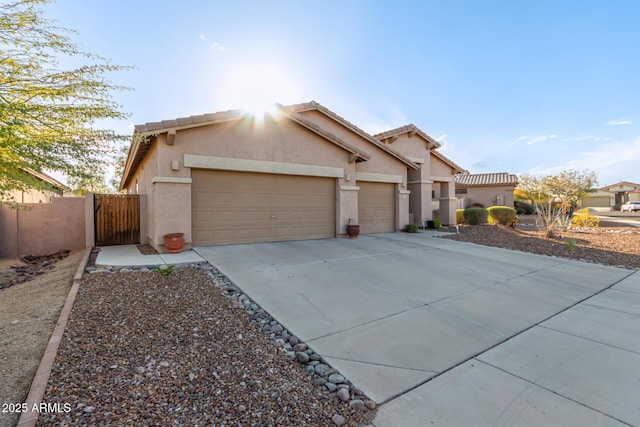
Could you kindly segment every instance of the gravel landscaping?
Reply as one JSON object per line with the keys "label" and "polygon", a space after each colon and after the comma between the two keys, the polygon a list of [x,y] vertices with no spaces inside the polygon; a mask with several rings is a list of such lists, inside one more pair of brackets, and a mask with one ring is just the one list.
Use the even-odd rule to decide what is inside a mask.
{"label": "gravel landscaping", "polygon": [[[37,425],[195,425],[238,426],[355,426],[369,424],[375,415],[375,404],[344,377],[274,319],[214,268],[205,263],[166,269],[91,267],[97,253],[92,255],[52,371],[44,401],[71,410],[41,414]],[[603,221],[600,228],[560,232],[552,239],[544,238],[534,225],[534,217],[525,217],[515,229],[501,226],[460,226],[458,235],[450,234],[442,238],[635,269],[640,268],[640,229]]]}
{"label": "gravel landscaping", "polygon": [[375,416],[374,405],[341,375],[324,363],[321,358],[292,335],[208,264],[158,271],[124,269],[120,271],[85,274],[50,378],[44,401],[51,404],[67,405],[72,410],[40,415],[38,425],[205,425],[228,426],[353,426],[366,424]]}
{"label": "gravel landscaping", "polygon": [[[490,225],[471,226],[463,225],[459,226],[459,235],[447,235],[442,237],[454,240],[539,254],[573,259],[602,264],[633,269],[640,269],[640,228],[629,227],[621,223],[603,221],[598,228],[586,229],[571,229],[567,231],[557,231],[555,238],[545,238],[535,225],[535,216],[527,216],[521,219],[516,229],[510,227]],[[574,246],[570,244],[572,238]]]}

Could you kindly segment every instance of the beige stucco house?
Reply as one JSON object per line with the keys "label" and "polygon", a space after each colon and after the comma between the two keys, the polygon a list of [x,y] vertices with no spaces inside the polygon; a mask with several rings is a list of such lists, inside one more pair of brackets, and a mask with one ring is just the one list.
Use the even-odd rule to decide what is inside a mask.
{"label": "beige stucco house", "polygon": [[614,205],[617,207],[629,201],[640,201],[640,184],[626,181],[622,181],[611,185],[600,188],[601,191],[605,191],[610,192],[614,194]]}
{"label": "beige stucco house", "polygon": [[163,252],[163,234],[183,232],[188,246],[194,246],[334,237],[346,235],[346,223],[359,224],[362,233],[399,231],[409,223],[411,212],[415,218],[430,219],[431,209],[424,209],[415,195],[427,195],[431,204],[432,183],[444,185],[444,196],[440,200],[443,223],[455,223],[454,177],[461,169],[435,151],[439,144],[413,126],[406,132],[399,132],[395,141],[372,136],[316,102],[310,102],[286,107],[278,106],[270,113],[255,115],[237,110],[144,124],[136,127],[121,184],[129,193],[146,195],[147,235],[141,238]]}
{"label": "beige stucco house", "polygon": [[53,198],[63,196],[64,191],[69,190],[66,186],[52,177],[42,172],[37,172],[29,169],[28,173],[36,180],[43,184],[44,189],[40,190],[36,189],[30,189],[25,191],[19,190],[11,190],[3,197],[4,201],[15,203],[51,203]]}
{"label": "beige stucco house", "polygon": [[486,207],[495,206],[514,206],[514,190],[518,183],[517,176],[513,174],[503,172],[499,173],[471,174],[467,173],[456,175],[456,194],[459,199],[463,200],[462,207],[466,208],[476,204]]}
{"label": "beige stucco house", "polygon": [[407,186],[410,192],[410,211],[412,215],[412,222],[421,225],[435,216],[439,216],[443,224],[455,224],[456,197],[455,192],[455,176],[465,170],[436,150],[441,147],[439,143],[414,125],[410,124],[402,127],[377,134],[376,138],[395,151],[404,155],[419,166],[420,168],[406,171],[408,179]]}

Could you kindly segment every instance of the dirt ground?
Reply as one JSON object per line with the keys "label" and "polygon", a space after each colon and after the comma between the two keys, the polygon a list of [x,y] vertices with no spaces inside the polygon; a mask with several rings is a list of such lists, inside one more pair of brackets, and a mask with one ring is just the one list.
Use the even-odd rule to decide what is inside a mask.
{"label": "dirt ground", "polygon": [[[18,284],[5,289],[0,289],[0,404],[23,403],[32,380],[59,315],[84,252],[81,250],[72,252],[69,256],[55,263],[52,269],[28,282]],[[0,427],[14,426],[18,420],[20,413],[5,413],[0,410]],[[1,259],[0,264],[0,276],[10,271],[10,266],[20,262],[16,259]]]}

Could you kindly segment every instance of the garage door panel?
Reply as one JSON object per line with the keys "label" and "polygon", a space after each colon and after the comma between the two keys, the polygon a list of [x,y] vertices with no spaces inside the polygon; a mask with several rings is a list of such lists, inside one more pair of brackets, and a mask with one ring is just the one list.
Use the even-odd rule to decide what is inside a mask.
{"label": "garage door panel", "polygon": [[358,182],[359,189],[358,194],[358,213],[360,229],[363,234],[369,233],[390,232],[395,231],[395,184],[386,183]]}
{"label": "garage door panel", "polygon": [[194,245],[226,244],[329,237],[335,237],[335,181],[330,178],[291,176],[221,171],[192,170],[193,186],[192,224]]}

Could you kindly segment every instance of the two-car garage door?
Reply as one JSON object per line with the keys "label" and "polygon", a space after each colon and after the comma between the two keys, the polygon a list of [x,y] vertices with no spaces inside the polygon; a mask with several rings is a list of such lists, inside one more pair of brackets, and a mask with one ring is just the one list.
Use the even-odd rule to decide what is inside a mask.
{"label": "two-car garage door", "polygon": [[290,240],[335,237],[335,218],[336,214],[335,201],[335,180],[331,178],[236,172],[192,169],[192,237],[194,246],[216,245],[223,244]]}

